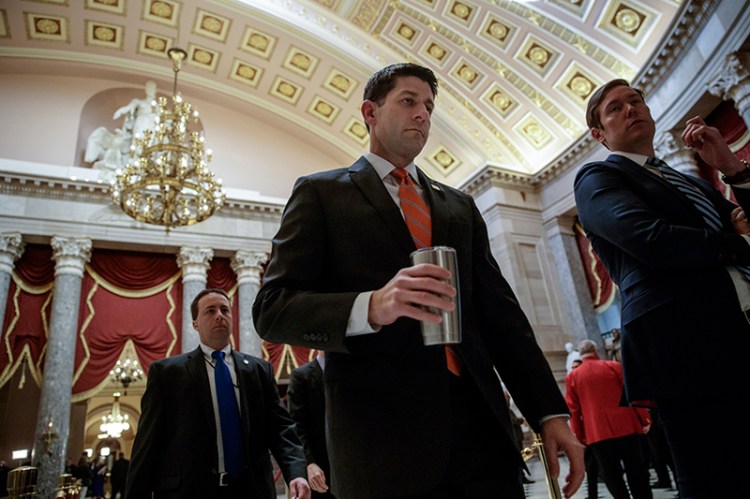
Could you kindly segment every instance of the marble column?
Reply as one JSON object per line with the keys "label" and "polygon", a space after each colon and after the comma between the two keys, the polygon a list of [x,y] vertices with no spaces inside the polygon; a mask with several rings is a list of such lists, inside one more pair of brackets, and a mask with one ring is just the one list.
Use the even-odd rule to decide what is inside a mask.
{"label": "marble column", "polygon": [[[6,233],[0,235],[0,325],[3,324],[8,297],[9,286],[14,263],[22,254],[25,248],[25,244],[20,233]],[[4,336],[5,331],[0,330],[0,338]]]}
{"label": "marble column", "polygon": [[692,150],[684,147],[682,140],[678,133],[673,131],[665,131],[659,136],[655,142],[655,152],[657,157],[667,162],[668,165],[674,169],[688,175],[699,177],[699,169],[694,155]]}
{"label": "marble column", "polygon": [[740,52],[736,52],[731,54],[727,57],[723,66],[716,78],[709,85],[709,92],[712,94],[725,100],[733,100],[736,108],[746,124],[750,129],[750,74],[748,67],[747,61],[749,54]]}
{"label": "marble column", "polygon": [[206,248],[182,247],[177,258],[177,263],[182,271],[183,296],[182,301],[182,353],[191,351],[198,347],[200,340],[197,332],[192,326],[192,318],[190,310],[190,305],[195,296],[206,287],[207,277],[210,261],[213,257],[213,250]]}
{"label": "marble column", "polygon": [[37,491],[46,499],[53,499],[58,477],[64,469],[70,425],[72,387],[81,287],[85,264],[91,257],[92,243],[90,239],[53,237],[51,243],[53,250],[53,258],[56,262],[53,300],[44,366],[32,461],[39,469]]}
{"label": "marble column", "polygon": [[232,258],[231,265],[237,276],[239,297],[238,302],[240,333],[240,341],[239,350],[258,357],[262,357],[261,339],[258,335],[254,325],[252,314],[252,307],[259,289],[262,265],[268,258],[268,254],[264,252],[257,252],[238,250]]}
{"label": "marble column", "polygon": [[547,221],[544,225],[555,268],[557,272],[564,302],[564,317],[567,331],[571,334],[574,345],[584,339],[590,339],[596,342],[603,352],[603,344],[594,308],[592,303],[580,254],[573,229],[574,218],[570,216],[563,216]]}

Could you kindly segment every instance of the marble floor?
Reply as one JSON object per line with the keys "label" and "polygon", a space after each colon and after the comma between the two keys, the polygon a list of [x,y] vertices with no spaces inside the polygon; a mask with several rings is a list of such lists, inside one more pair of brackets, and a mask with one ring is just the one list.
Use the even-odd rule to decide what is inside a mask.
{"label": "marble floor", "polygon": [[[535,483],[524,485],[527,499],[550,499],[549,490],[545,478],[544,470],[541,462],[537,459],[528,461],[527,465],[531,473],[531,478]],[[676,489],[662,489],[652,489],[654,499],[675,499],[677,495]],[[608,492],[603,482],[599,482],[597,491],[599,499],[612,499],[613,496]],[[588,493],[586,481],[584,483],[578,491],[572,497],[572,499],[587,499]],[[563,477],[567,474],[568,463],[565,457],[560,457],[561,471],[560,476]],[[656,476],[652,471],[652,483],[656,481]]]}

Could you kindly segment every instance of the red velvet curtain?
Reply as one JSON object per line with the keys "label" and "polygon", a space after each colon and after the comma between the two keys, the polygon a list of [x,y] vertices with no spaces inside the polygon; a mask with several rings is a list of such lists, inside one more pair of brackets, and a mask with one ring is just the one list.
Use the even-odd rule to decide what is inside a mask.
{"label": "red velvet curtain", "polygon": [[54,284],[54,264],[51,247],[42,245],[27,244],[21,257],[16,261],[9,286],[5,315],[0,336],[2,343],[0,350],[0,387],[10,380],[17,369],[26,361],[32,376],[39,385],[41,378],[43,358],[47,340]]}
{"label": "red velvet curtain", "polygon": [[595,253],[580,223],[577,220],[574,225],[575,235],[579,250],[581,256],[592,301],[594,308],[602,310],[606,309],[613,301],[615,294],[615,286],[612,280],[598,256]]}
{"label": "red velvet curtain", "polygon": [[152,362],[180,352],[180,339],[182,308],[181,275],[173,255],[152,254],[109,250],[95,250],[85,271],[82,286],[73,388],[74,400],[86,399],[98,391],[107,378],[128,341],[132,342],[142,368],[147,371]]}

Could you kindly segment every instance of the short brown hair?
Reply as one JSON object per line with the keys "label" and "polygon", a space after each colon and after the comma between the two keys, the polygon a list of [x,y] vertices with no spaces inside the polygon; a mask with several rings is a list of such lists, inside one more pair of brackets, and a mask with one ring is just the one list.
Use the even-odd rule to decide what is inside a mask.
{"label": "short brown hair", "polygon": [[640,89],[632,87],[625,79],[616,79],[608,82],[597,89],[591,96],[588,102],[586,112],[586,121],[589,129],[597,128],[601,128],[601,122],[598,115],[598,109],[601,102],[610,90],[617,87],[624,86],[634,89],[645,101],[644,94]]}
{"label": "short brown hair", "polygon": [[208,288],[199,292],[192,301],[190,307],[191,312],[192,320],[196,320],[198,316],[199,309],[198,308],[198,304],[201,298],[207,295],[212,293],[219,294],[225,297],[231,304],[231,301],[226,291],[220,288]]}
{"label": "short brown hair", "polygon": [[365,86],[363,99],[375,102],[380,106],[388,93],[396,86],[396,80],[400,77],[414,76],[424,81],[430,85],[433,97],[437,97],[438,85],[437,80],[433,72],[428,68],[411,63],[396,63],[381,69],[371,76]]}

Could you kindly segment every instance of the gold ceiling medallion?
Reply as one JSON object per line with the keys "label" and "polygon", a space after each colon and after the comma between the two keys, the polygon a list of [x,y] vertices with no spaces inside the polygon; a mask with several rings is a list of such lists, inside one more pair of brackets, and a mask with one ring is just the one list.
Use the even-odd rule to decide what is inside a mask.
{"label": "gold ceiling medallion", "polygon": [[529,115],[519,123],[514,129],[537,150],[541,149],[552,141],[552,136],[539,122],[533,115]]}
{"label": "gold ceiling medallion", "polygon": [[122,170],[118,170],[112,188],[112,200],[130,217],[145,223],[164,226],[168,232],[173,227],[191,225],[206,220],[222,207],[225,201],[225,194],[220,181],[208,168],[212,153],[206,146],[203,132],[197,130],[198,114],[189,103],[185,102],[177,90],[178,73],[188,53],[179,47],[172,47],[167,51],[173,65],[174,77],[173,94],[170,107],[166,97],[160,97],[150,107],[157,113],[153,128],[146,128],[142,134],[136,132],[131,149],[131,162]]}
{"label": "gold ceiling medallion", "polygon": [[237,59],[235,59],[230,73],[230,78],[236,81],[249,85],[254,88],[257,88],[261,77],[263,73],[263,69]]}
{"label": "gold ceiling medallion", "polygon": [[481,32],[482,36],[491,40],[503,48],[507,48],[508,41],[509,41],[515,31],[515,28],[500,20],[489,15]]}
{"label": "gold ceiling medallion", "polygon": [[443,65],[452,53],[449,49],[435,40],[430,37],[424,47],[421,53],[428,57],[439,65]]}
{"label": "gold ceiling medallion", "polygon": [[600,80],[595,77],[576,63],[573,63],[556,83],[555,88],[562,92],[568,98],[578,106],[583,108],[594,90],[601,84]]}
{"label": "gold ceiling medallion", "polygon": [[25,25],[27,36],[31,40],[70,42],[69,23],[66,17],[25,12]]}
{"label": "gold ceiling medallion", "polygon": [[621,0],[616,2],[611,3],[601,17],[598,27],[610,35],[630,46],[635,48],[639,46],[653,26],[659,14],[641,5]]}
{"label": "gold ceiling medallion", "polygon": [[295,106],[300,97],[303,89],[299,86],[279,76],[277,76],[271,88],[270,94]]}
{"label": "gold ceiling medallion", "polygon": [[549,46],[532,36],[528,36],[525,42],[516,54],[516,58],[522,62],[528,67],[532,69],[541,76],[546,76],[559,57],[559,53],[555,51]]}
{"label": "gold ceiling medallion", "polygon": [[332,68],[325,80],[323,84],[323,87],[346,100],[348,100],[356,87],[358,82],[338,69]]}
{"label": "gold ceiling medallion", "polygon": [[188,46],[188,61],[191,65],[196,66],[211,72],[215,72],[219,62],[220,57],[220,53],[213,50],[190,43]]}
{"label": "gold ceiling medallion", "polygon": [[316,95],[307,110],[307,112],[326,123],[326,124],[330,124],[335,120],[341,109],[337,106],[326,100]]}
{"label": "gold ceiling medallion", "polygon": [[432,165],[442,174],[446,176],[456,169],[461,163],[446,147],[441,145],[436,148],[427,158]]}
{"label": "gold ceiling medallion", "polygon": [[269,59],[273,52],[276,42],[276,38],[268,34],[260,32],[249,27],[246,28],[242,41],[240,45],[240,49],[252,53],[265,59]]}
{"label": "gold ceiling medallion", "polygon": [[193,27],[193,33],[221,42],[225,42],[232,22],[227,18],[204,10],[199,8],[196,13],[195,19],[195,23]]}
{"label": "gold ceiling medallion", "polygon": [[402,22],[395,30],[395,34],[404,41],[406,41],[410,46],[413,45],[417,38],[420,33],[420,31],[406,23]]}
{"label": "gold ceiling medallion", "polygon": [[121,51],[124,38],[124,26],[103,23],[96,21],[86,20],[86,44],[100,46],[108,48],[120,49]]}
{"label": "gold ceiling medallion", "polygon": [[159,34],[141,31],[139,35],[138,49],[138,53],[162,58],[167,57],[167,51],[169,47],[173,46],[174,42],[173,38],[160,35]]}
{"label": "gold ceiling medallion", "polygon": [[504,118],[507,118],[512,111],[517,107],[518,103],[505,92],[496,84],[493,84],[483,96],[483,100],[486,102]]}
{"label": "gold ceiling medallion", "polygon": [[176,28],[178,26],[180,9],[181,4],[179,2],[172,0],[145,0],[143,4],[144,8],[143,13],[143,19],[146,20],[155,22]]}
{"label": "gold ceiling medallion", "polygon": [[287,69],[308,79],[310,79],[318,65],[319,59],[311,54],[307,53],[296,47],[291,46],[287,54],[283,66]]}
{"label": "gold ceiling medallion", "polygon": [[471,21],[472,15],[476,12],[477,8],[465,2],[458,1],[454,1],[450,6],[447,12],[448,16],[449,16],[456,20],[465,25],[469,25]]}
{"label": "gold ceiling medallion", "polygon": [[120,15],[125,15],[125,0],[86,0],[85,6],[87,9],[96,10],[107,12]]}
{"label": "gold ceiling medallion", "polygon": [[460,60],[451,73],[455,77],[464,85],[470,89],[473,89],[483,77],[483,76],[477,69],[469,65],[465,60]]}
{"label": "gold ceiling medallion", "polygon": [[360,145],[364,145],[367,143],[369,136],[365,125],[360,119],[352,117],[342,131]]}

